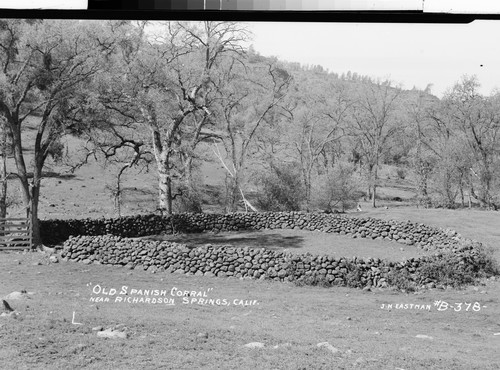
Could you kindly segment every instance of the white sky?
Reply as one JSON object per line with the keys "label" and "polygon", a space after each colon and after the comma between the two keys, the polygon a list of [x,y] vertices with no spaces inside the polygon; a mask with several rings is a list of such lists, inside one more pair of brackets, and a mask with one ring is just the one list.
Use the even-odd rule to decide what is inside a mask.
{"label": "white sky", "polygon": [[477,76],[482,86],[481,92],[486,95],[491,93],[494,88],[500,88],[500,43],[496,40],[500,32],[500,20],[485,20],[462,25],[443,24],[321,23],[251,22],[249,27],[254,34],[253,46],[261,54],[267,56],[274,55],[283,60],[298,62],[302,64],[319,64],[333,72],[340,73],[349,71],[373,77],[388,78],[408,89],[414,86],[424,89],[429,83],[433,84],[432,92],[439,97],[465,74]]}

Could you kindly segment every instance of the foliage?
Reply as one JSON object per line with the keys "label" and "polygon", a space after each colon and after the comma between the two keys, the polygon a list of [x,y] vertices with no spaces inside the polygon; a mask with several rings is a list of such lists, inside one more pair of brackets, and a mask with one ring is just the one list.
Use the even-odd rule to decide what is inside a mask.
{"label": "foliage", "polygon": [[189,188],[183,187],[177,190],[177,193],[180,194],[179,199],[176,203],[174,209],[176,213],[200,213],[203,211],[202,208],[203,198],[200,190],[193,186]]}
{"label": "foliage", "polygon": [[348,272],[345,277],[346,285],[351,288],[360,288],[364,287],[364,284],[362,280],[363,276],[363,272],[361,268],[357,265],[352,263],[348,263],[347,266]]}
{"label": "foliage", "polygon": [[392,270],[388,275],[388,284],[408,292],[415,290],[418,284],[427,281],[431,281],[438,285],[449,286],[456,288],[460,288],[477,282],[480,278],[492,276],[500,274],[500,268],[497,261],[493,258],[492,251],[481,245],[469,250],[464,249],[459,253],[453,252],[449,252],[441,254],[437,257],[427,259],[421,262],[419,266],[415,272],[415,276],[419,276],[420,281],[416,281],[406,268]]}
{"label": "foliage", "polygon": [[393,270],[388,273],[387,278],[387,282],[389,286],[393,286],[402,291],[407,292],[414,292],[417,288],[416,284],[408,270],[404,268],[401,269]]}
{"label": "foliage", "polygon": [[330,210],[339,206],[344,213],[347,210],[355,207],[360,194],[356,179],[355,166],[346,162],[339,161],[334,166],[332,171],[320,178],[319,186],[315,186],[315,204],[318,208]]}
{"label": "foliage", "polygon": [[300,175],[297,170],[297,166],[293,164],[271,164],[269,171],[260,174],[258,182],[261,187],[257,200],[257,205],[260,210],[265,211],[297,211],[301,209],[301,204],[303,197],[303,190]]}

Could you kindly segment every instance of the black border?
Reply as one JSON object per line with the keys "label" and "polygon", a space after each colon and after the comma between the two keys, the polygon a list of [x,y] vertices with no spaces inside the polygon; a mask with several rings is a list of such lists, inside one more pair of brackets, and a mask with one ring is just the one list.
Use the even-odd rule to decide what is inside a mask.
{"label": "black border", "polygon": [[[137,1],[104,1],[101,8],[85,10],[32,10],[0,9],[0,18],[26,18],[49,19],[93,19],[158,20],[185,20],[200,21],[205,20],[238,21],[289,22],[333,22],[378,23],[438,23],[461,24],[469,23],[475,20],[490,19],[500,19],[500,14],[460,14],[426,13],[419,11],[314,11],[237,11],[211,10],[149,10],[137,9]],[[114,4],[115,9],[108,9]]]}

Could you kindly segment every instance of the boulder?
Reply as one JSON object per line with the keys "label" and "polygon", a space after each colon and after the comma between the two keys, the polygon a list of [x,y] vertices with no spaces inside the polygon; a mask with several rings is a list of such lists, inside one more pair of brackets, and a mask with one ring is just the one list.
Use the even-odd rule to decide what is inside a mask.
{"label": "boulder", "polygon": [[117,339],[126,339],[128,336],[126,332],[121,331],[117,331],[110,329],[105,329],[107,330],[97,332],[97,336],[102,338]]}

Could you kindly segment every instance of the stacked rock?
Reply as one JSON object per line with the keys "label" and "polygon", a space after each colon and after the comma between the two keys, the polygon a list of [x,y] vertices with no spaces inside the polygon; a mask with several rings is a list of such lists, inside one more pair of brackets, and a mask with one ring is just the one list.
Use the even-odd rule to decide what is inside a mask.
{"label": "stacked rock", "polygon": [[393,240],[406,245],[415,245],[426,250],[434,250],[447,249],[457,245],[460,238],[454,231],[437,229],[426,225],[408,222],[389,221],[370,218],[358,218],[339,215],[319,213],[289,212],[270,212],[266,213],[242,213],[220,214],[186,213],[168,216],[152,215],[141,215],[109,219],[53,220],[40,220],[42,242],[47,245],[52,245],[62,243],[72,235],[104,235],[108,234],[126,237],[137,237],[151,235],[181,233],[190,233],[253,230],[270,229],[293,229],[331,233],[350,236],[356,238],[365,238]]}
{"label": "stacked rock", "polygon": [[[420,264],[439,259],[443,254],[437,253],[433,256],[414,258],[398,263],[385,261],[377,258],[336,258],[328,255],[294,254],[264,249],[238,248],[230,246],[217,247],[210,245],[194,248],[181,244],[162,241],[133,239],[110,235],[98,236],[71,236],[64,244],[61,256],[67,260],[87,264],[94,263],[135,268],[151,271],[163,271],[202,276],[233,277],[305,282],[320,281],[324,285],[332,285],[366,287],[386,287],[389,273],[404,270],[408,273],[413,282],[422,285],[435,282],[419,272]],[[466,262],[474,266],[474,248],[469,244],[454,253],[457,264]]]}

